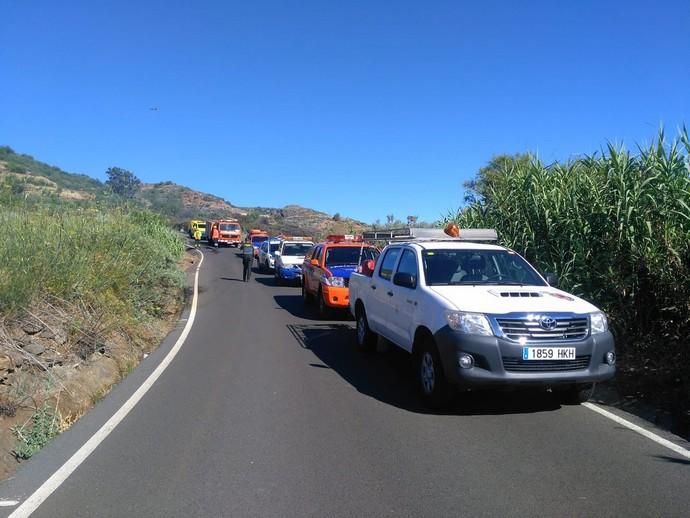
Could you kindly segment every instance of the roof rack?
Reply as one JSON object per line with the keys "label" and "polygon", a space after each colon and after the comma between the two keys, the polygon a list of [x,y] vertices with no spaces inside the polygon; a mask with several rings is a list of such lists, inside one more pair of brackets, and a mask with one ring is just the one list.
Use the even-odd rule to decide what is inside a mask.
{"label": "roof rack", "polygon": [[410,241],[445,241],[454,242],[463,241],[467,242],[490,241],[497,241],[498,237],[495,229],[460,229],[460,233],[458,237],[452,237],[445,233],[443,229],[435,228],[423,228],[406,227],[397,229],[370,231],[366,231],[362,233],[363,238],[368,241],[376,240],[381,241],[397,242]]}

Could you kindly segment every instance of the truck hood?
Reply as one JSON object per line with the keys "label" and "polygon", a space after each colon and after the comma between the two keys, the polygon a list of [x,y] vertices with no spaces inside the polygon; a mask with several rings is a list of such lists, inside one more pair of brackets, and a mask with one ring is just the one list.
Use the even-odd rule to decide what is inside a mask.
{"label": "truck hood", "polygon": [[300,265],[304,262],[304,257],[306,256],[286,256],[282,255],[281,257],[280,255],[280,261],[283,266],[287,266]]}
{"label": "truck hood", "polygon": [[516,312],[568,312],[581,314],[599,311],[596,307],[582,299],[552,287],[530,286],[459,286],[430,286],[430,290],[441,297],[454,308],[461,311],[475,312],[491,314],[500,314]]}
{"label": "truck hood", "polygon": [[333,277],[341,277],[347,280],[351,275],[358,267],[355,265],[345,265],[341,266],[331,266],[327,268],[332,274]]}

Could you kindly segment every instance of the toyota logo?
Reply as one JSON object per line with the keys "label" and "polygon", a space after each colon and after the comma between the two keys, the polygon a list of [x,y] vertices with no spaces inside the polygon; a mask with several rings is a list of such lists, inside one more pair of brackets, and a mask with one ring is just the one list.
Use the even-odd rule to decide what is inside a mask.
{"label": "toyota logo", "polygon": [[542,316],[539,320],[539,324],[542,329],[547,330],[552,330],[556,327],[557,323],[555,319],[548,316]]}

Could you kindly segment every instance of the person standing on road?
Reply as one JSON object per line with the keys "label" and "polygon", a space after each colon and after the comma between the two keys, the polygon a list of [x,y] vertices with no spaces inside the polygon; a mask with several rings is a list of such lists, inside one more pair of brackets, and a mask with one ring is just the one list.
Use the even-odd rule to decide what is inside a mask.
{"label": "person standing on road", "polygon": [[197,227],[194,229],[193,236],[195,244],[195,248],[199,248],[200,246],[200,242],[202,234],[201,228]]}
{"label": "person standing on road", "polygon": [[243,278],[244,282],[248,282],[250,280],[251,274],[252,265],[254,257],[254,248],[251,242],[247,240],[243,244],[241,248],[242,253],[243,267]]}
{"label": "person standing on road", "polygon": [[215,247],[219,247],[218,241],[220,234],[219,230],[218,225],[214,223],[211,230],[211,238],[213,242]]}

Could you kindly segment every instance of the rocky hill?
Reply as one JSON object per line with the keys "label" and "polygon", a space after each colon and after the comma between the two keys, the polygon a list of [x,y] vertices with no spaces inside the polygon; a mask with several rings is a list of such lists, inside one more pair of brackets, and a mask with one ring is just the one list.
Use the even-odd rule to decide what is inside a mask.
{"label": "rocky hill", "polygon": [[[179,225],[192,218],[206,219],[222,217],[238,218],[245,228],[261,228],[274,233],[309,235],[319,238],[331,233],[356,233],[367,227],[364,223],[348,218],[317,211],[292,204],[282,208],[254,207],[238,207],[215,195],[196,191],[188,187],[169,182],[161,182],[153,184],[143,184],[135,199],[140,204],[169,218],[172,224]],[[57,201],[85,203],[100,199],[108,200],[113,198],[107,186],[98,180],[82,174],[73,174],[41,162],[28,155],[18,153],[3,145],[0,149],[0,182],[13,192],[22,193],[28,197],[51,197]]]}

